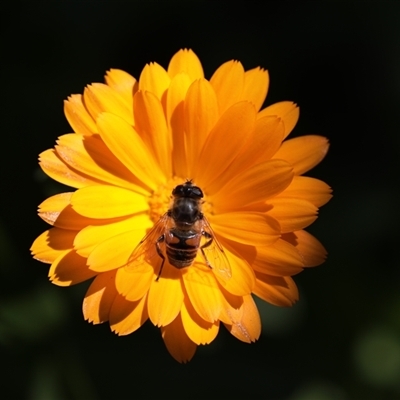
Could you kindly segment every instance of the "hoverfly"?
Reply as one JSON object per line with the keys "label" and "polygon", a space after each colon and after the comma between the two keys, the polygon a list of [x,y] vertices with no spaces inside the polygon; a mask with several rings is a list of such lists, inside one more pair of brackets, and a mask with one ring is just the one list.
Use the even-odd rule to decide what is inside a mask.
{"label": "hoverfly", "polygon": [[191,266],[200,250],[207,266],[215,271],[218,276],[225,280],[231,277],[229,262],[222,247],[215,237],[210,225],[201,210],[202,199],[204,195],[201,189],[193,184],[192,180],[187,180],[186,182],[175,187],[172,192],[172,203],[170,208],[159,220],[150,231],[140,242],[131,255],[127,264],[128,268],[135,268],[146,262],[150,263],[153,256],[158,255],[161,263],[156,281],[160,278],[167,257],[170,264],[179,269]]}

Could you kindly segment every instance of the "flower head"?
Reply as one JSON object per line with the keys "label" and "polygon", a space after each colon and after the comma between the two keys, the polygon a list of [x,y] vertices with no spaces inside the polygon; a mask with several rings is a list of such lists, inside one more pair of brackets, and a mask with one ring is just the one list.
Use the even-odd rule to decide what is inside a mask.
{"label": "flower head", "polygon": [[[302,175],[321,161],[328,150],[327,139],[313,135],[285,140],[298,121],[299,111],[295,103],[284,101],[260,110],[268,91],[269,79],[267,71],[257,68],[245,71],[239,61],[229,61],[220,66],[209,80],[205,79],[200,61],[191,50],[181,50],[172,57],[167,70],[156,63],[146,64],[138,80],[121,70],[110,70],[105,77],[106,84],[95,83],[85,88],[83,95],[72,95],[65,102],[65,115],[74,132],[59,137],[56,147],[40,154],[40,166],[49,177],[77,190],[51,196],[39,206],[39,216],[53,226],[34,241],[31,250],[36,259],[50,264],[49,279],[56,285],[67,286],[94,278],[82,302],[85,319],[96,324],[108,321],[113,331],[120,335],[131,334],[148,319],[160,328],[166,347],[174,358],[181,362],[190,361],[198,345],[213,342],[222,322],[233,335],[245,342],[254,342],[260,336],[261,322],[251,293],[270,303],[281,306],[291,306],[298,298],[297,288],[291,277],[304,268],[321,264],[326,256],[323,246],[304,229],[316,219],[318,207],[330,200],[330,188],[322,181]],[[189,195],[183,196],[184,205],[190,204],[187,228],[178,226],[182,215],[170,213],[173,189],[189,180],[202,192],[202,200],[188,201]],[[187,265],[176,262],[180,256]]]}

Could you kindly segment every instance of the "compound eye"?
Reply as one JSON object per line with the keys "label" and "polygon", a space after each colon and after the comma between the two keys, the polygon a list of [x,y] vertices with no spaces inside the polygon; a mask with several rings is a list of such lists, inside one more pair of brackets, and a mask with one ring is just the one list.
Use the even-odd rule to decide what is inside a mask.
{"label": "compound eye", "polygon": [[175,195],[180,196],[184,196],[185,191],[185,187],[183,185],[179,185],[175,187],[172,192],[172,195],[177,196]]}
{"label": "compound eye", "polygon": [[199,187],[192,187],[192,196],[195,197],[201,198],[203,197],[203,193]]}
{"label": "compound eye", "polygon": [[203,194],[202,190],[198,187],[192,185],[191,181],[189,181],[185,183],[186,184],[176,186],[172,191],[172,195],[176,197],[187,197],[195,199],[198,199],[203,198]]}

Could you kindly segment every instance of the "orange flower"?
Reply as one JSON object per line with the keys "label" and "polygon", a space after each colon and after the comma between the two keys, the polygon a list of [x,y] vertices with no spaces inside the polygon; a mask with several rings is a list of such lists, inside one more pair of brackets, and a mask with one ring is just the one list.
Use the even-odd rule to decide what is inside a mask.
{"label": "orange flower", "polygon": [[[198,345],[213,342],[222,322],[233,335],[245,342],[257,341],[261,329],[260,318],[251,294],[278,306],[291,306],[298,298],[297,288],[291,277],[304,268],[321,264],[325,257],[325,249],[313,236],[303,230],[317,218],[317,209],[331,198],[330,189],[323,181],[301,175],[322,161],[328,149],[328,141],[323,137],[311,135],[284,141],[298,121],[299,110],[293,102],[281,102],[260,110],[267,94],[269,79],[267,71],[259,68],[245,71],[239,61],[229,61],[220,66],[209,80],[205,79],[200,61],[191,50],[181,50],[172,57],[167,70],[156,63],[146,64],[138,81],[122,70],[110,70],[105,77],[106,84],[95,83],[86,88],[83,95],[71,95],[65,103],[65,114],[74,132],[59,137],[56,147],[40,154],[40,166],[53,179],[78,190],[51,196],[39,206],[39,216],[53,227],[34,240],[31,250],[36,259],[50,264],[49,279],[56,285],[67,286],[94,278],[82,304],[85,319],[96,324],[108,321],[113,331],[120,335],[131,334],[148,319],[160,328],[166,347],[174,358],[181,362],[190,361]],[[228,272],[224,278],[211,258],[209,267],[197,245],[190,267],[179,268],[165,256],[166,239],[159,240],[160,256],[156,251],[156,235],[150,235],[144,253],[154,252],[155,256],[141,259],[131,256],[139,242],[170,207],[172,189],[189,179],[204,192],[202,212],[214,231],[210,242],[219,242],[223,250],[220,254]],[[204,236],[201,247],[210,239],[200,227],[197,232]],[[168,233],[168,228],[160,225],[157,234]],[[162,256],[166,259],[160,275]]]}

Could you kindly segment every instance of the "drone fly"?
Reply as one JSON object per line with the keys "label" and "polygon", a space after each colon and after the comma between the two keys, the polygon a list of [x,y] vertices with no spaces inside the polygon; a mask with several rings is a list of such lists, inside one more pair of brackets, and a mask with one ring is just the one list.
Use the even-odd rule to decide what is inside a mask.
{"label": "drone fly", "polygon": [[202,190],[193,184],[192,180],[187,180],[186,182],[175,187],[172,192],[172,203],[170,208],[159,220],[145,237],[141,241],[130,256],[127,266],[132,269],[146,262],[150,263],[153,256],[157,255],[161,263],[156,280],[160,279],[166,258],[172,266],[180,269],[191,266],[195,260],[199,249],[207,266],[223,279],[227,281],[231,276],[229,262],[222,247],[216,238],[209,223],[201,210],[202,200],[204,196]]}

